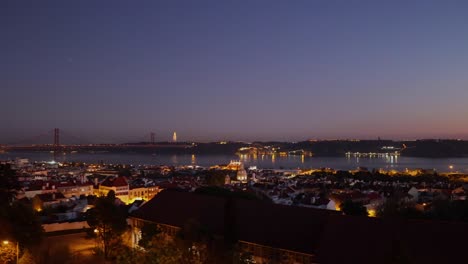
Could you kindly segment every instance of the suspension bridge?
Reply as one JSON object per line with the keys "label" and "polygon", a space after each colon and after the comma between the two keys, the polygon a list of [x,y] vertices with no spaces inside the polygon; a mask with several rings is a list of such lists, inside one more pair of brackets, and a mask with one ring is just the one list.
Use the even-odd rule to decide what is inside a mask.
{"label": "suspension bridge", "polygon": [[[189,148],[193,146],[192,144],[172,142],[155,142],[156,134],[153,132],[149,133],[137,139],[119,139],[111,138],[112,141],[129,142],[136,142],[134,143],[122,143],[118,144],[114,143],[99,143],[101,144],[92,143],[88,140],[71,134],[58,128],[54,128],[54,129],[30,138],[25,139],[7,144],[0,145],[0,150],[5,151],[13,151],[17,150],[32,151],[45,151],[64,152],[86,150],[105,150],[130,149],[146,149],[169,148]],[[98,139],[94,138],[95,142]],[[44,143],[37,143],[39,142],[46,142]]]}

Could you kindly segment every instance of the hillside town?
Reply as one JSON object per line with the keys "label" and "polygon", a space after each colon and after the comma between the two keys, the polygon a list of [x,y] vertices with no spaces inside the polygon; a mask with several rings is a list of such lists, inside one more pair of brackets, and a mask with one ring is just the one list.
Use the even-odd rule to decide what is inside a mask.
{"label": "hillside town", "polygon": [[137,167],[121,164],[90,164],[82,163],[30,162],[26,159],[18,159],[10,161],[2,161],[3,164],[10,164],[16,171],[21,188],[17,195],[17,199],[31,202],[35,210],[41,213],[45,222],[78,220],[91,206],[86,198],[90,196],[105,196],[111,189],[122,204],[132,204],[137,201],[148,201],[165,189],[177,189],[192,192],[201,187],[215,185],[233,191],[241,191],[258,195],[277,204],[332,210],[340,210],[340,205],[347,200],[359,203],[366,207],[369,216],[375,216],[377,208],[382,205],[387,198],[397,193],[406,202],[411,204],[418,210],[428,210],[434,200],[465,200],[468,186],[463,175],[439,175],[433,170],[410,170],[402,172],[376,170],[370,171],[364,168],[359,168],[354,171],[337,171],[332,169],[288,170],[261,169],[254,167],[245,168],[243,164],[238,161],[206,168],[194,165],[184,166],[145,166]]}
{"label": "hillside town", "polygon": [[[125,211],[124,218],[130,227],[125,244],[130,248],[140,248],[146,224],[151,223],[157,226],[159,231],[171,236],[184,232],[184,227],[193,217],[212,233],[228,237],[227,232],[235,232],[239,254],[253,261],[244,263],[269,263],[274,260],[284,263],[314,263],[318,260],[317,249],[303,246],[312,243],[327,244],[321,240],[313,242],[319,230],[326,229],[336,216],[359,216],[368,219],[385,217],[394,209],[386,209],[392,201],[397,201],[397,214],[410,219],[445,219],[437,214],[441,202],[448,203],[465,202],[467,194],[466,174],[439,174],[435,171],[419,169],[400,172],[361,168],[351,171],[339,171],[328,168],[306,169],[261,169],[254,166],[247,167],[240,161],[206,167],[194,165],[180,166],[153,165],[139,166],[124,164],[87,163],[31,162],[26,159],[1,161],[0,165],[11,168],[18,183],[15,200],[23,204],[29,204],[34,210],[46,234],[54,234],[64,232],[86,232],[99,238],[101,227],[93,224],[93,213],[105,197],[112,197],[113,204]],[[269,231],[279,234],[279,230],[275,227],[278,221],[291,225],[288,232],[281,233],[282,242],[266,241],[263,232],[251,237],[257,232],[266,228],[274,228]],[[303,228],[310,228],[315,231],[303,237],[304,241],[295,243],[283,240],[294,233],[292,227],[297,224],[298,218],[304,219]],[[253,215],[259,221],[264,214],[265,220],[248,223]],[[267,220],[269,214],[275,212],[278,218]],[[232,227],[232,231],[225,231],[227,220]],[[314,221],[319,221],[314,225],[310,225]],[[220,229],[221,222],[225,227]]]}

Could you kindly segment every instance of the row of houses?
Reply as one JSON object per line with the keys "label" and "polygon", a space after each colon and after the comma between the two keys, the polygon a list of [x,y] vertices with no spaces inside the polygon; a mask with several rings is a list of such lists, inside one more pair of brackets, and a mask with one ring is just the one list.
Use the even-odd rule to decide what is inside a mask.
{"label": "row of houses", "polygon": [[96,186],[94,194],[98,196],[104,196],[111,191],[113,191],[118,199],[127,204],[133,203],[136,200],[149,200],[153,198],[157,193],[161,191],[160,186],[130,186],[126,177],[122,176],[116,177],[107,177],[104,181],[100,183]]}
{"label": "row of houses", "polygon": [[136,200],[149,200],[163,189],[158,186],[131,186],[126,178],[122,176],[107,176],[102,182],[95,184],[91,182],[79,183],[72,181],[59,182],[49,181],[36,181],[30,182],[18,193],[17,198],[20,199],[26,198],[34,201],[34,206],[35,210],[40,211],[46,207],[54,207],[65,203],[71,199],[90,195],[103,196],[107,195],[110,191],[114,191],[118,199],[127,204],[133,203]]}

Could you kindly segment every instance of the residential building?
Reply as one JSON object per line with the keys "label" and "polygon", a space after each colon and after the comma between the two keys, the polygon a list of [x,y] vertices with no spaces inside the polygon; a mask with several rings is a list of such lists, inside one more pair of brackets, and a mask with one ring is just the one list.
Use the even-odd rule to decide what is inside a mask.
{"label": "residential building", "polygon": [[122,176],[115,177],[109,176],[103,182],[99,184],[98,193],[99,196],[103,196],[107,195],[110,190],[114,191],[116,198],[119,198],[122,202],[127,203],[129,202],[129,192],[130,190],[128,182],[126,178]]}
{"label": "residential building", "polygon": [[131,203],[136,200],[145,200],[147,201],[152,199],[155,195],[159,193],[162,189],[159,188],[159,186],[152,186],[144,187],[146,186],[142,186],[140,187],[130,187],[128,198],[128,203]]}
{"label": "residential building", "polygon": [[57,184],[56,189],[60,192],[66,197],[69,198],[75,196],[75,197],[79,197],[82,195],[88,196],[89,195],[93,195],[93,185],[90,183],[85,183],[81,184],[81,183],[66,182],[62,182]]}
{"label": "residential building", "polygon": [[32,200],[32,202],[34,210],[38,211],[42,211],[44,208],[49,207],[53,207],[58,205],[63,202],[67,201],[67,199],[62,193],[58,192],[53,192],[55,193],[51,193],[37,194]]}

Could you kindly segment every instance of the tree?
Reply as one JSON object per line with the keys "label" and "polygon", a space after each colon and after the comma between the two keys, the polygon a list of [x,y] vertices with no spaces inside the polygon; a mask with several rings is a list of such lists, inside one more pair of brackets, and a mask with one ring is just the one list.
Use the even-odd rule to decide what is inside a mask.
{"label": "tree", "polygon": [[395,219],[424,219],[429,217],[423,212],[418,210],[414,207],[414,203],[409,202],[405,202],[402,198],[402,194],[398,192],[387,198],[385,202],[377,208],[377,217]]}
{"label": "tree", "polygon": [[43,229],[39,219],[33,209],[31,205],[18,202],[14,202],[7,210],[9,219],[12,229],[13,238],[20,243],[21,247],[30,247],[39,244],[42,238],[43,234]]}
{"label": "tree", "polygon": [[[18,243],[20,250],[20,254],[25,249],[29,249],[37,245],[41,242],[44,231],[38,217],[35,213],[30,204],[26,204],[16,201],[11,204],[11,205],[0,208],[0,239],[11,241],[10,245],[15,245]],[[16,246],[15,248],[15,256],[16,254]]]}
{"label": "tree", "polygon": [[131,259],[132,263],[138,262],[152,264],[161,264],[182,263],[183,261],[182,255],[183,251],[182,247],[181,247],[175,243],[174,239],[162,233],[156,224],[150,223],[145,223],[141,229],[141,238],[137,244],[145,249],[143,252],[134,252],[130,259]]}
{"label": "tree", "polygon": [[161,232],[157,226],[158,225],[150,223],[146,223],[142,226],[141,231],[141,238],[138,242],[138,245],[146,249],[148,249],[152,247],[153,246],[152,242],[154,237]]}
{"label": "tree", "polygon": [[176,242],[180,249],[181,249],[183,261],[182,263],[188,263],[192,264],[199,263],[206,263],[211,256],[208,248],[213,238],[210,233],[198,220],[194,219],[188,219],[179,233]]}
{"label": "tree", "polygon": [[248,264],[255,263],[255,261],[253,257],[253,254],[249,252],[244,252],[236,251],[233,256],[233,264]]}
{"label": "tree", "polygon": [[148,248],[142,258],[142,263],[155,264],[176,264],[183,263],[183,253],[180,247],[176,244],[174,240],[168,237],[162,233],[159,233],[153,237],[151,243],[152,247]]}
{"label": "tree", "polygon": [[377,209],[377,215],[378,217],[387,218],[392,218],[399,217],[400,215],[401,202],[400,201],[396,196],[392,196],[387,198],[385,202]]}
{"label": "tree", "polygon": [[25,251],[22,256],[19,260],[19,264],[34,264],[37,262],[34,259],[33,255],[31,254],[29,250],[25,250]]}
{"label": "tree", "polygon": [[227,172],[225,171],[213,170],[211,170],[207,172],[206,179],[207,184],[213,186],[223,186],[225,183],[225,179]]}
{"label": "tree", "polygon": [[16,248],[13,243],[5,244],[1,243],[0,246],[0,263],[13,263],[16,258]]}
{"label": "tree", "polygon": [[121,244],[121,236],[127,228],[126,215],[124,210],[115,204],[115,193],[111,190],[106,197],[100,197],[96,199],[95,207],[87,211],[87,221],[90,227],[94,229],[99,241],[102,243],[104,256],[107,260],[111,255],[112,251]]}
{"label": "tree", "polygon": [[0,164],[0,208],[4,208],[12,203],[15,197],[17,192],[20,188],[19,182],[17,180],[15,171],[10,168],[12,167],[8,164]]}
{"label": "tree", "polygon": [[114,260],[116,264],[131,264],[135,263],[156,264],[176,264],[183,263],[182,250],[175,242],[174,239],[161,232],[155,224],[146,223],[142,228],[142,239],[140,239],[139,244],[146,250],[134,250],[122,246],[117,249],[118,251],[117,256]]}
{"label": "tree", "polygon": [[351,201],[353,200],[345,200],[340,206],[341,211],[347,215],[356,215],[367,216],[368,214],[366,207],[363,206],[362,203],[356,202]]}
{"label": "tree", "polygon": [[27,203],[23,203],[15,200],[17,191],[18,191],[20,186],[17,180],[15,171],[8,165],[0,164],[0,238],[3,240],[10,240],[14,244],[19,243],[20,249],[29,248],[37,244],[41,241],[43,230],[39,220],[31,205]]}

